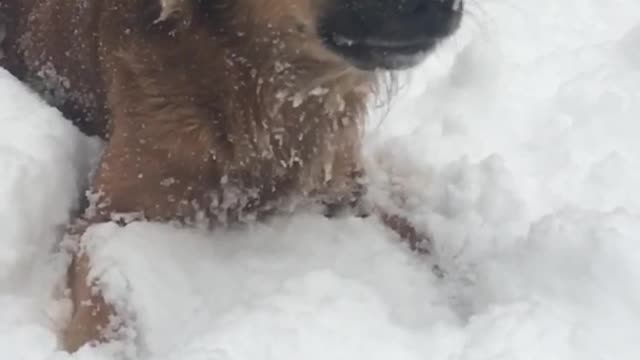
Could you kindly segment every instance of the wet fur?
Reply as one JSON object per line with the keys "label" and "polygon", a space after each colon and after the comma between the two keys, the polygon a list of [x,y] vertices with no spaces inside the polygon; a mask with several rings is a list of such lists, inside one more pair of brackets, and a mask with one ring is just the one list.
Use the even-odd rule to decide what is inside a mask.
{"label": "wet fur", "polygon": [[[357,70],[324,48],[313,33],[315,14],[321,10],[324,0],[0,0],[0,5],[8,30],[1,64],[43,94],[54,105],[86,132],[105,138],[106,147],[91,187],[94,201],[74,231],[79,238],[87,224],[112,220],[114,213],[134,213],[147,220],[191,222],[202,218],[214,224],[260,218],[286,208],[291,201],[305,200],[338,208],[356,203],[363,194],[360,142],[365,105],[376,84],[373,74]],[[88,284],[89,259],[79,251],[69,271],[75,313],[63,339],[65,348],[72,352],[89,341],[101,339],[101,328],[107,327],[112,310]],[[411,227],[398,218],[383,217],[384,221],[406,229]],[[80,306],[90,300],[91,306]]]}

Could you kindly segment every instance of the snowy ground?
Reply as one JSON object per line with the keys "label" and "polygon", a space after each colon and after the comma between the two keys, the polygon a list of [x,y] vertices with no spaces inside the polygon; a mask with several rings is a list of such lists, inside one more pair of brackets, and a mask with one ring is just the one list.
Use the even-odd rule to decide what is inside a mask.
{"label": "snowy ground", "polygon": [[[95,272],[107,278],[110,295],[127,304],[137,324],[137,352],[141,359],[205,360],[380,359],[482,360],[486,359],[635,360],[640,356],[640,55],[640,3],[636,0],[474,0],[461,33],[415,73],[383,121],[373,120],[367,148],[374,180],[373,195],[399,207],[433,236],[437,250],[435,258],[421,258],[408,252],[392,235],[371,219],[325,219],[309,212],[244,230],[210,233],[137,223],[124,229],[108,226],[94,227],[89,235],[96,260]],[[55,334],[69,308],[56,298],[65,262],[56,250],[60,233],[98,151],[96,143],[81,136],[67,123],[0,69],[0,359],[109,359],[124,346],[86,348],[72,357],[57,350]],[[436,278],[428,269],[436,260],[447,273],[443,279]]]}

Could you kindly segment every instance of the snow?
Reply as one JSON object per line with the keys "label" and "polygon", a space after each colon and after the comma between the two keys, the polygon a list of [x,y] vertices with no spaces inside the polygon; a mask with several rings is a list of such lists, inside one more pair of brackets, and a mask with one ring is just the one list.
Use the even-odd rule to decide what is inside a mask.
{"label": "snow", "polygon": [[[486,359],[633,360],[640,354],[640,202],[640,121],[640,3],[636,0],[573,0],[555,1],[477,0],[466,3],[469,13],[459,34],[412,74],[388,112],[383,109],[372,116],[366,151],[372,179],[372,198],[405,214],[421,229],[431,234],[437,251],[432,258],[412,254],[391,233],[373,219],[342,218],[329,220],[309,211],[240,229],[207,231],[139,223],[123,228],[108,225],[94,226],[86,236],[95,263],[93,272],[105,282],[106,293],[135,324],[133,341],[83,349],[71,356],[58,350],[55,334],[70,312],[61,290],[66,260],[58,249],[60,235],[98,154],[100,144],[79,134],[70,124],[5,72],[0,70],[0,283],[0,356],[10,359],[113,359],[123,354],[143,359],[207,360],[270,359]],[[436,262],[446,274],[440,279],[429,270]]]}

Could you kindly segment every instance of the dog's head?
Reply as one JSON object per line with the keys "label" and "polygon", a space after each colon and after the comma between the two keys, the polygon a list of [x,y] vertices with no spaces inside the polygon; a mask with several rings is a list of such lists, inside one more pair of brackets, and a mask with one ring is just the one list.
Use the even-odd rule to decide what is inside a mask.
{"label": "dog's head", "polygon": [[226,27],[225,33],[244,33],[248,24],[262,34],[297,35],[306,42],[301,48],[312,49],[317,56],[334,57],[362,70],[389,69],[402,69],[416,65],[441,41],[449,36],[458,28],[463,10],[463,0],[155,0],[160,2],[159,21],[177,16],[205,14],[214,26]]}

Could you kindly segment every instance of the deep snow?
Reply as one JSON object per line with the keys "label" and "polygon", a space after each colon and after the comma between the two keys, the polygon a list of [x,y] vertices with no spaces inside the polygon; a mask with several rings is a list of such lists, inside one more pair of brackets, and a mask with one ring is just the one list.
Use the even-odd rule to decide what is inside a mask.
{"label": "deep snow", "polygon": [[[106,225],[92,228],[87,237],[96,260],[94,272],[107,279],[108,295],[123,305],[136,324],[136,346],[121,344],[83,349],[71,359],[111,359],[114,352],[136,352],[141,359],[205,360],[274,359],[412,359],[481,360],[485,359],[636,360],[640,355],[640,86],[640,3],[636,0],[476,0],[466,4],[470,12],[460,33],[413,74],[389,110],[373,115],[366,145],[373,180],[372,197],[407,214],[418,226],[432,234],[437,251],[433,259],[412,255],[394,236],[372,219],[326,219],[314,213],[302,213],[242,230],[207,232],[153,224],[134,224],[124,229]],[[97,143],[83,136],[2,70],[0,74],[0,359],[70,359],[57,349],[55,334],[70,309],[59,292],[65,260],[58,250],[60,231],[83,186],[99,148]],[[447,274],[440,280],[428,270],[436,261]]]}

